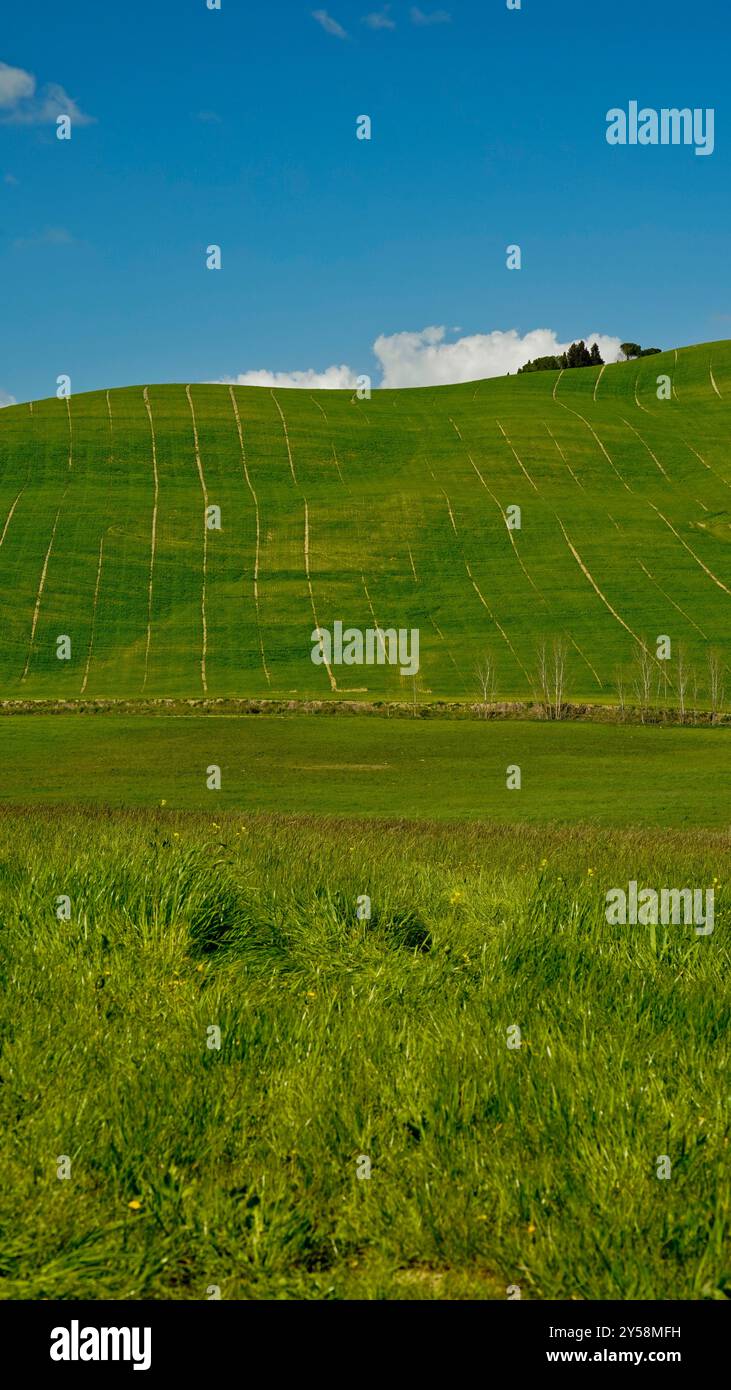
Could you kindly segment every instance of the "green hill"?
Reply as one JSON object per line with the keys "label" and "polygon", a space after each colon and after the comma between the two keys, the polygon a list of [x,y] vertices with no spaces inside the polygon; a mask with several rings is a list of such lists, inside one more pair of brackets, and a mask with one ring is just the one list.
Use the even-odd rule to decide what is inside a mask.
{"label": "green hill", "polygon": [[[731,584],[731,344],[723,341],[599,369],[539,373],[441,388],[374,392],[371,401],[355,401],[349,392],[308,392],[214,385],[133,387],[15,406],[0,412],[0,585],[4,597],[0,652],[1,698],[261,696],[395,698],[412,695],[411,681],[388,665],[325,667],[311,662],[313,627],[420,629],[420,694],[426,698],[476,698],[475,666],[488,648],[497,666],[497,697],[526,697],[532,688],[540,639],[563,635],[568,645],[566,694],[574,699],[613,700],[617,666],[630,667],[637,644],[667,633],[697,669],[703,699],[706,650],[715,643],[728,661]],[[206,507],[220,507],[221,531],[205,526]],[[657,399],[657,377],[671,377],[672,399]],[[521,529],[507,529],[506,508],[521,508]],[[58,659],[58,637],[70,638],[70,660]]]}

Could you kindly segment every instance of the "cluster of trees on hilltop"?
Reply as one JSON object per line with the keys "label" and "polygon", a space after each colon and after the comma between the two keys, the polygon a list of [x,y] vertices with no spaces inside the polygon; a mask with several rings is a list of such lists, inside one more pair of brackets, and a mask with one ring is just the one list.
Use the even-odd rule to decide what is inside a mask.
{"label": "cluster of trees on hilltop", "polygon": [[621,350],[626,359],[643,357],[660,353],[662,349],[656,348],[643,348],[638,344],[629,342],[620,344]]}
{"label": "cluster of trees on hilltop", "polygon": [[603,359],[600,354],[597,343],[593,343],[590,350],[586,347],[584,340],[572,343],[567,352],[557,355],[547,356],[531,360],[518,370],[518,374],[535,371],[548,370],[555,370],[587,366],[603,365]]}
{"label": "cluster of trees on hilltop", "polygon": [[[589,366],[600,366],[605,364],[595,341],[588,350],[584,341],[573,342],[565,353],[537,358],[530,361],[518,370],[518,374],[537,371],[568,369]],[[621,344],[621,350],[626,359],[642,357],[659,353],[661,348],[642,348],[639,344],[628,342]]]}

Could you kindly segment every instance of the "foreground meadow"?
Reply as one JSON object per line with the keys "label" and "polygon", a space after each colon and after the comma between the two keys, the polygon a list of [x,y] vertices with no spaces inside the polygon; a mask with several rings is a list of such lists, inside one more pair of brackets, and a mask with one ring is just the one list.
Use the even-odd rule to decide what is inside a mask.
{"label": "foreground meadow", "polygon": [[[529,1299],[719,1298],[730,1291],[729,1166],[728,834],[423,824],[180,812],[32,808],[0,811],[0,1109],[3,1183],[0,1192],[0,1278],[5,1298],[264,1298],[503,1298],[513,1284]],[[607,925],[604,893],[631,880],[658,886],[716,886],[715,932]]]}

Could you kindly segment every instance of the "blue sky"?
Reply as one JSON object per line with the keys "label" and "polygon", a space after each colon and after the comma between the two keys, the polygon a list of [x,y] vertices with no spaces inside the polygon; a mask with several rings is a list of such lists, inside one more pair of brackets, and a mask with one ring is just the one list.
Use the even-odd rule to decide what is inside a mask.
{"label": "blue sky", "polygon": [[[26,2],[4,7],[0,60],[23,77],[0,71],[0,273],[2,285],[0,399],[53,395],[58,374],[69,374],[74,392],[140,382],[214,380],[261,370],[288,372],[341,365],[398,383],[500,367],[503,340],[482,335],[549,329],[563,342],[594,332],[662,347],[731,336],[728,239],[731,210],[728,103],[731,25],[726,0],[697,4],[523,0],[521,11],[509,11],[504,0],[423,0],[418,9],[400,0],[312,0],[222,0],[221,12],[207,10],[206,0],[131,0],[119,7],[92,0]],[[715,150],[704,159],[687,147],[609,148],[605,112],[633,99],[644,106],[715,107]],[[56,140],[54,117],[59,108],[73,112],[71,141]],[[205,269],[205,247],[222,246],[222,271]],[[372,117],[372,141],[355,140],[356,116]],[[507,245],[522,247],[522,270],[506,270]],[[445,328],[442,339],[401,338],[430,326]]]}

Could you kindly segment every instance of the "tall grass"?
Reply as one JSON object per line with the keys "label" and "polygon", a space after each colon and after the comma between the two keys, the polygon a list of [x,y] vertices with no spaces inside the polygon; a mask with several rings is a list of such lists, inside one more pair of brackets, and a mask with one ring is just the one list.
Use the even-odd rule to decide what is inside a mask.
{"label": "tall grass", "polygon": [[[3,1296],[13,1298],[206,1298],[215,1285],[224,1297],[505,1297],[511,1283],[527,1298],[715,1298],[729,1291],[729,1150],[728,835],[416,825],[138,812],[35,811],[0,813],[0,1115],[3,1133],[0,1196],[0,1268]],[[603,894],[631,877],[653,886],[708,886],[718,878],[715,933],[703,939],[684,926],[658,931],[654,948],[647,928],[608,926]],[[56,918],[56,898],[71,898],[71,921]],[[371,897],[371,920],[357,917],[357,898]],[[670,1179],[656,1176],[659,1156],[671,1158]],[[69,1179],[56,1176],[60,1156],[71,1159]],[[523,1034],[518,1050],[506,1045],[514,1024]]]}

